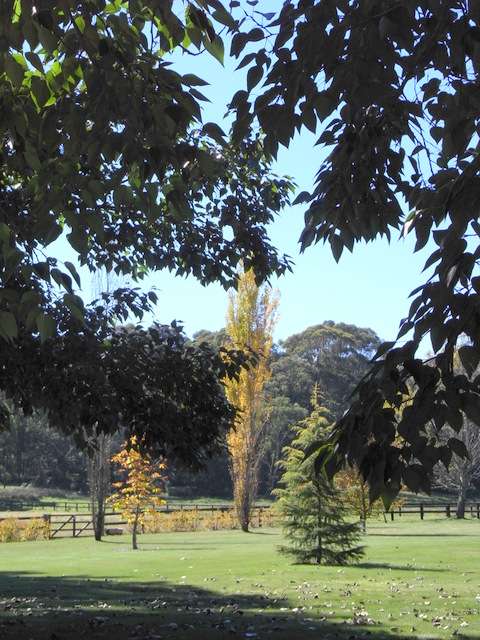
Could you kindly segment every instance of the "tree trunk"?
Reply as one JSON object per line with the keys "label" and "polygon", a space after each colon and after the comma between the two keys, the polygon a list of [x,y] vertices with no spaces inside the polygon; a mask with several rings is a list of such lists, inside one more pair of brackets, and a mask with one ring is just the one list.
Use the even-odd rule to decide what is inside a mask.
{"label": "tree trunk", "polygon": [[92,501],[92,514],[95,539],[100,542],[104,534],[105,518],[105,504],[108,493],[110,477],[109,470],[112,436],[108,435],[99,435],[94,443],[95,453],[87,460],[87,475],[90,493]]}
{"label": "tree trunk", "polygon": [[461,470],[460,485],[458,491],[458,500],[456,510],[456,519],[464,519],[465,515],[465,504],[467,495],[467,491],[470,483],[469,469],[470,465],[470,460],[464,460],[461,466]]}
{"label": "tree trunk", "polygon": [[94,523],[95,541],[101,541],[104,530],[104,504],[103,500],[98,500],[97,511],[94,517]]}
{"label": "tree trunk", "polygon": [[[323,550],[322,527],[322,501],[321,494],[319,493],[317,494],[318,512],[318,537],[316,559],[316,564],[322,564]],[[315,484],[318,492],[320,487],[318,480],[315,480],[314,484]]]}
{"label": "tree trunk", "polygon": [[362,524],[362,531],[365,535],[366,534],[366,530],[367,508],[367,499],[365,487],[365,483],[361,479],[361,486],[362,508],[362,514],[361,518]]}
{"label": "tree trunk", "polygon": [[250,501],[249,496],[244,494],[245,495],[241,496],[239,512],[239,520],[242,531],[247,532],[249,531]]}
{"label": "tree trunk", "polygon": [[132,537],[132,547],[135,551],[136,550],[138,549],[137,540],[138,518],[139,520],[139,506],[137,505],[135,516],[133,524]]}

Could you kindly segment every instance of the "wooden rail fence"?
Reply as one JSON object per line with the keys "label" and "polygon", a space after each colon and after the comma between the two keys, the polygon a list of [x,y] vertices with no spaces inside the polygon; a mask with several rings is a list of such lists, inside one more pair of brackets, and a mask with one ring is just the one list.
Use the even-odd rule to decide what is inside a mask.
{"label": "wooden rail fence", "polygon": [[[81,513],[61,513],[57,512],[40,515],[34,515],[16,516],[16,519],[25,520],[43,518],[48,525],[49,538],[70,537],[77,537],[89,535],[94,535],[93,520],[91,514],[87,512]],[[176,512],[199,512],[199,518],[220,512],[233,511],[233,507],[229,505],[213,505],[209,506],[201,505],[183,505],[174,507],[165,505],[157,511],[167,514],[172,514]],[[120,534],[124,532],[127,522],[121,518],[120,513],[113,510],[108,510],[105,515],[105,534],[110,535]],[[257,526],[262,526],[262,520],[269,507],[254,507],[252,517],[256,518]],[[0,517],[0,520],[6,520],[10,516]]]}
{"label": "wooden rail fence", "polygon": [[[91,504],[89,501],[79,502],[68,502],[64,501],[48,502],[37,502],[25,500],[4,499],[0,499],[0,512],[5,511],[14,511],[19,512],[23,511],[40,510],[45,511],[51,509],[54,511],[83,513],[82,512],[91,512]],[[232,509],[232,506],[223,504],[201,505],[176,503],[169,503],[167,500],[163,505],[155,508],[160,511],[168,512],[182,510],[193,510],[197,509],[203,511],[207,510],[216,511],[227,511]]]}
{"label": "wooden rail fence", "polygon": [[[425,514],[435,514],[440,515],[444,513],[446,517],[450,517],[455,514],[455,508],[450,504],[421,504],[411,506],[399,507],[395,509],[391,509],[386,515],[389,513],[392,521],[394,520],[395,515],[399,516],[411,514],[419,514],[421,520],[424,519]],[[469,514],[473,517],[480,519],[480,503],[469,503],[465,505],[465,515]]]}
{"label": "wooden rail fence", "polygon": [[[90,536],[94,535],[93,520],[91,514],[46,514],[43,517],[48,524],[49,538]],[[105,530],[107,534],[119,533],[123,533],[123,528],[127,522],[120,520],[118,514],[106,514]]]}
{"label": "wooden rail fence", "polygon": [[[68,537],[77,537],[94,535],[93,522],[91,513],[86,510],[82,513],[51,513],[40,515],[19,516],[16,518],[22,520],[43,518],[48,524],[49,538]],[[455,515],[455,508],[450,504],[426,504],[420,503],[416,505],[398,507],[384,513],[385,519],[390,514],[390,519],[394,522],[395,516],[400,517],[407,515],[418,515],[422,521],[427,514],[440,515],[444,514],[447,518]],[[193,511],[200,512],[200,519],[204,515],[232,511],[233,507],[229,505],[170,505],[166,504],[157,510],[167,514],[182,511],[188,512]],[[127,523],[121,518],[119,513],[112,510],[108,510],[105,517],[105,531],[107,535],[111,535],[123,533]],[[480,520],[480,503],[467,503],[465,507],[465,514]],[[254,507],[254,515],[257,519],[258,525],[261,526],[262,518],[268,511],[268,507]],[[9,517],[0,517],[1,521]]]}

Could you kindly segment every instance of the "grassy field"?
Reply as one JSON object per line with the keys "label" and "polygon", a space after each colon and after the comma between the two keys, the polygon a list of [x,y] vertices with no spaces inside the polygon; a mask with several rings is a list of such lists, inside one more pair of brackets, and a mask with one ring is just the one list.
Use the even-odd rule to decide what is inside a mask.
{"label": "grassy field", "polygon": [[89,638],[142,639],[273,638],[282,639],[319,638],[340,640],[398,638],[480,638],[480,521],[471,518],[464,521],[431,518],[424,521],[403,517],[392,522],[371,522],[365,541],[368,550],[360,565],[342,568],[293,565],[288,557],[279,555],[276,549],[282,538],[278,530],[257,530],[248,534],[237,531],[162,534],[141,536],[139,551],[131,551],[129,536],[114,537],[99,543],[90,538],[2,544],[0,582],[0,638],[66,640],[84,635]]}

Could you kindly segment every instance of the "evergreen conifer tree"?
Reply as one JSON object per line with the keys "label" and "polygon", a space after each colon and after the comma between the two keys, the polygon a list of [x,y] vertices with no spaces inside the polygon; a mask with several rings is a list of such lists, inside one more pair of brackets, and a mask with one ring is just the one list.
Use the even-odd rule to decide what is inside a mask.
{"label": "evergreen conifer tree", "polygon": [[305,459],[305,453],[311,444],[327,435],[331,427],[327,410],[319,404],[316,387],[312,399],[313,412],[294,427],[296,436],[291,445],[284,448],[284,458],[279,464],[283,471],[281,482],[283,486],[275,491],[279,498],[278,505],[283,518],[287,544],[279,549],[284,553],[292,554],[299,563],[331,564],[342,565],[358,559],[363,554],[363,547],[358,546],[360,533],[357,523],[346,520],[346,515],[340,492],[321,474],[315,474],[313,457]]}

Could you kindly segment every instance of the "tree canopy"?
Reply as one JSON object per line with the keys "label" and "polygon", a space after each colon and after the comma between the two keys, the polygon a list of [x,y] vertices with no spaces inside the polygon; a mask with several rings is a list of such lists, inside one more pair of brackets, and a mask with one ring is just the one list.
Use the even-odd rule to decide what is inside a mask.
{"label": "tree canopy", "polygon": [[[296,201],[305,206],[305,227],[300,240],[303,250],[318,242],[328,243],[337,261],[345,248],[352,251],[356,243],[398,233],[415,233],[417,252],[427,246],[425,283],[412,293],[413,302],[401,325],[397,343],[383,344],[371,369],[358,388],[358,399],[339,423],[317,461],[331,475],[345,459],[358,466],[371,487],[372,499],[381,494],[388,505],[403,484],[414,490],[429,490],[433,467],[439,459],[448,466],[453,451],[466,455],[457,438],[446,441],[428,433],[426,426],[432,418],[439,433],[448,423],[457,433],[462,424],[462,412],[478,424],[480,420],[480,378],[475,374],[480,360],[480,281],[477,267],[480,256],[478,215],[480,190],[478,127],[480,50],[480,4],[463,0],[339,0],[286,0],[277,16],[265,16],[248,35],[235,35],[231,51],[248,70],[248,87],[235,94],[230,106],[237,113],[233,136],[238,141],[258,126],[264,131],[266,152],[274,158],[280,144],[287,147],[295,134],[305,129],[318,133],[318,143],[328,150],[311,191],[299,194]],[[434,355],[427,363],[416,354],[423,337],[430,336]],[[459,349],[463,372],[453,372],[453,354],[462,333],[471,341]],[[401,410],[410,392],[413,388],[413,402]]]}
{"label": "tree canopy", "polygon": [[[126,287],[113,293],[114,305],[102,301],[90,312],[77,294],[78,274],[73,262],[60,263],[53,242],[64,238],[85,265],[140,277],[149,269],[166,268],[210,282],[233,283],[240,255],[261,279],[289,268],[287,259],[279,257],[268,241],[265,226],[287,200],[292,185],[270,173],[270,161],[302,128],[318,133],[318,143],[328,149],[311,190],[296,197],[306,210],[301,249],[328,242],[337,260],[357,243],[396,233],[415,233],[417,251],[427,248],[425,283],[413,292],[413,303],[401,325],[397,343],[384,344],[357,391],[357,400],[341,419],[317,461],[330,474],[346,459],[361,470],[375,497],[381,494],[388,505],[403,483],[413,490],[429,490],[433,467],[439,459],[448,466],[453,452],[466,454],[457,437],[444,441],[425,428],[432,418],[439,433],[446,424],[458,432],[464,415],[478,424],[480,412],[480,335],[478,249],[479,154],[478,135],[480,40],[480,4],[463,0],[286,0],[277,14],[258,12],[255,0],[231,3],[232,16],[218,0],[143,2],[10,0],[2,3],[0,25],[0,118],[2,138],[0,174],[0,333],[6,347],[0,351],[0,374],[6,392],[26,407],[35,399],[44,407],[40,370],[56,376],[52,363],[60,350],[64,364],[89,351],[71,336],[81,322],[90,344],[108,348],[108,319],[143,312],[154,298]],[[202,78],[176,73],[172,51],[206,51],[221,61],[223,56],[222,29],[232,35],[231,52],[247,72],[247,86],[234,94],[229,107],[236,117],[231,138],[214,123],[201,123]],[[430,336],[434,355],[427,363],[417,356],[423,337]],[[464,371],[453,371],[453,355],[462,334],[469,340],[458,349]],[[68,354],[59,346],[72,339],[76,350]],[[40,355],[50,339],[42,369]],[[412,388],[413,400],[403,408]]]}
{"label": "tree canopy", "polygon": [[322,390],[323,402],[334,418],[340,417],[348,406],[349,399],[358,381],[368,370],[368,363],[380,344],[380,340],[373,330],[341,322],[326,321],[321,324],[309,327],[300,333],[291,336],[281,342],[281,356],[274,362],[272,377],[269,387],[277,395],[283,395],[307,409],[311,407],[311,394],[315,384]]}
{"label": "tree canopy", "polygon": [[[205,284],[216,280],[226,286],[234,284],[237,265],[241,255],[247,268],[254,267],[258,281],[289,268],[288,259],[278,255],[266,236],[266,225],[287,201],[292,185],[272,174],[258,135],[247,136],[235,145],[216,123],[202,123],[202,78],[175,72],[175,55],[210,55],[222,63],[224,46],[220,32],[231,33],[238,25],[219,0],[195,0],[191,2],[87,1],[6,0],[0,11],[0,387],[27,413],[34,406],[46,409],[53,424],[79,436],[95,429],[106,432],[125,426],[160,453],[170,449],[195,464],[194,446],[206,452],[231,413],[214,378],[238,372],[231,359],[227,367],[204,350],[187,346],[177,327],[147,331],[112,330],[112,325],[134,316],[140,319],[156,300],[155,292],[143,293],[135,285],[148,270],[166,268],[178,274],[194,276]],[[78,263],[93,271],[100,268],[133,278],[134,286],[119,287],[87,307],[79,294]],[[178,430],[185,429],[183,446],[174,443]],[[165,385],[162,399],[149,383]],[[128,408],[120,394],[121,387],[133,403]],[[184,400],[171,389],[182,384]],[[200,413],[206,429],[196,430]],[[66,246],[73,258],[61,261]],[[7,422],[8,410],[0,411],[3,424]],[[205,393],[193,399],[201,386]]]}
{"label": "tree canopy", "polygon": [[109,339],[102,342],[82,329],[81,323],[77,321],[77,332],[72,331],[46,341],[41,349],[30,348],[34,340],[21,350],[16,344],[6,345],[1,353],[7,366],[0,370],[0,384],[10,398],[28,414],[38,405],[47,409],[50,424],[73,436],[80,446],[89,445],[97,433],[112,433],[123,428],[126,436],[138,438],[143,448],[153,454],[196,469],[202,468],[209,458],[223,450],[224,436],[235,416],[235,408],[226,400],[222,380],[238,375],[240,369],[248,366],[249,358],[242,353],[232,350],[215,351],[205,343],[189,342],[179,326],[154,325],[147,330],[130,325],[113,329]]}
{"label": "tree canopy", "polygon": [[[79,277],[73,262],[60,263],[51,242],[63,237],[82,264],[140,278],[149,269],[167,268],[181,275],[192,274],[204,283],[216,280],[231,286],[241,251],[247,268],[254,266],[259,280],[288,266],[269,244],[264,226],[285,202],[290,185],[270,174],[258,136],[247,137],[234,147],[217,124],[202,122],[201,103],[204,98],[197,88],[206,83],[200,77],[175,73],[174,49],[203,51],[223,60],[223,42],[217,30],[234,30],[237,24],[218,0],[182,3],[174,10],[173,3],[123,2],[107,3],[101,0],[78,3],[61,0],[52,3],[12,0],[2,5],[0,65],[2,160],[0,174],[2,197],[0,236],[3,257],[1,335],[8,340],[24,332],[39,332],[43,341],[56,329],[54,310],[57,299],[75,316],[83,317],[83,305],[73,288]],[[137,296],[117,294],[115,314],[120,318],[130,311],[140,312],[149,302]]]}

